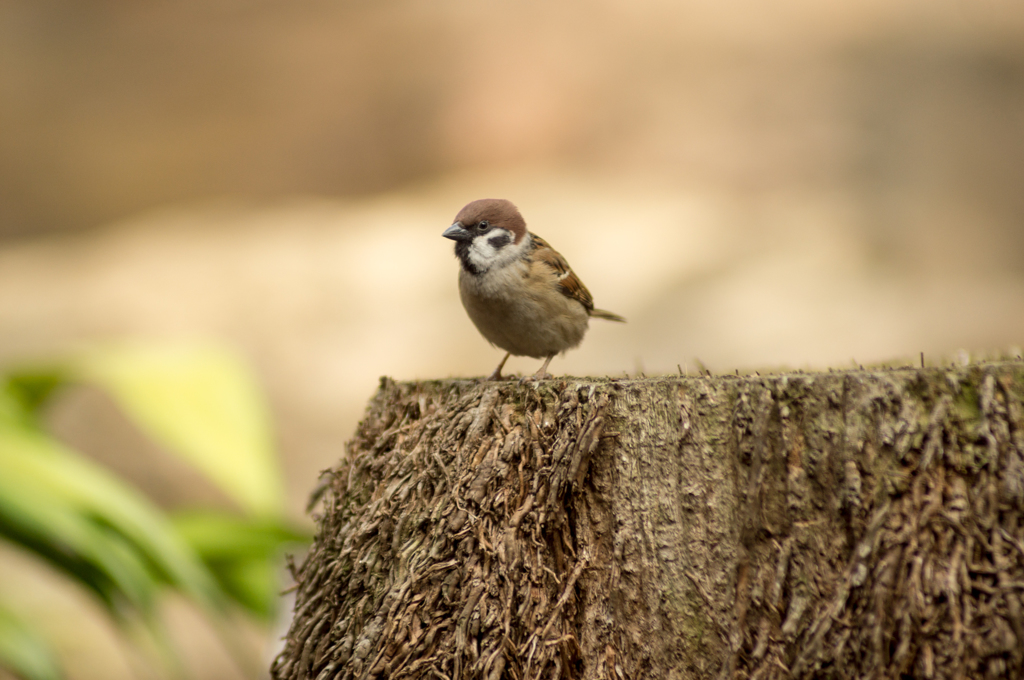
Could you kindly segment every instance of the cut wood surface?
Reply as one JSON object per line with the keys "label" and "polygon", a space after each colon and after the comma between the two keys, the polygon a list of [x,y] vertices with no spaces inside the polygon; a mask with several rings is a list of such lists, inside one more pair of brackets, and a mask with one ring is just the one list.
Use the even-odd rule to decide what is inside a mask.
{"label": "cut wood surface", "polygon": [[342,678],[897,678],[1024,677],[1024,362],[1000,362],[966,367],[624,380],[565,378],[536,383],[456,381],[400,383],[384,379],[344,457],[325,477],[317,540],[296,573],[297,597],[294,621],[271,675],[279,680]]}

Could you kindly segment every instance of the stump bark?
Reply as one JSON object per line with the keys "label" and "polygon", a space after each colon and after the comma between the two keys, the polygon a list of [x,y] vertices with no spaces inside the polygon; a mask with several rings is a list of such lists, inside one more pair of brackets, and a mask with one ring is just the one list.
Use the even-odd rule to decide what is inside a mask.
{"label": "stump bark", "polygon": [[278,680],[388,678],[897,678],[1024,677],[1024,362],[1003,362],[959,368],[907,369],[750,377],[659,378],[636,380],[561,379],[532,384],[457,381],[398,383],[384,378],[344,458],[325,478],[318,535],[303,564],[295,570],[297,598],[293,624],[271,674]]}

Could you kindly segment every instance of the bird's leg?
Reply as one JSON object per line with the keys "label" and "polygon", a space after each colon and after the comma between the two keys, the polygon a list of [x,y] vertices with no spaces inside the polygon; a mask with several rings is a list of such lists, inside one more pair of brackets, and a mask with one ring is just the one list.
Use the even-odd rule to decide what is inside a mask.
{"label": "bird's leg", "polygon": [[550,362],[556,354],[552,354],[548,355],[540,369],[533,375],[534,379],[539,380],[551,377],[546,371],[547,368]]}
{"label": "bird's leg", "polygon": [[501,375],[501,371],[505,363],[510,355],[509,351],[504,357],[499,364],[492,374],[488,378],[488,380],[499,381],[503,379]]}

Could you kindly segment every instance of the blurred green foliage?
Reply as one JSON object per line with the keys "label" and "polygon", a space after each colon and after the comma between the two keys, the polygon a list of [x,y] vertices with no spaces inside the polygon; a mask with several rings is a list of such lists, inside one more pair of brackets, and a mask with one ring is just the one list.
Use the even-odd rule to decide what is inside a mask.
{"label": "blurred green foliage", "polygon": [[[220,347],[126,345],[83,353],[71,358],[0,375],[0,537],[33,553],[94,594],[125,633],[141,623],[162,649],[169,649],[159,621],[159,595],[169,588],[188,597],[225,633],[227,617],[239,609],[265,621],[273,615],[279,592],[280,562],[284,546],[308,542],[309,537],[284,522],[281,478],[271,438],[269,419],[252,376],[237,355]],[[240,512],[192,510],[168,515],[128,483],[49,435],[41,425],[41,414],[48,402],[66,386],[85,383],[104,389],[149,437],[199,470],[236,502]],[[53,680],[63,676],[46,641],[0,604],[0,666],[27,680]],[[226,639],[228,650],[238,648]]]}
{"label": "blurred green foliage", "polygon": [[7,609],[0,608],[0,662],[8,669],[18,676],[35,680],[59,680],[62,676],[58,662],[46,642]]}

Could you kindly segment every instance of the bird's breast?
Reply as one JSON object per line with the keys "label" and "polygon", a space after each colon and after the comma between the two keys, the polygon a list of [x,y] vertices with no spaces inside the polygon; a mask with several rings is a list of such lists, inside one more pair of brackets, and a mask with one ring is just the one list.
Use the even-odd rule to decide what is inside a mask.
{"label": "bird's breast", "polygon": [[460,275],[460,296],[468,315],[482,335],[493,344],[516,355],[540,358],[559,353],[581,343],[587,327],[588,315],[582,304],[562,294],[557,288],[557,280],[553,273],[549,276],[538,275],[528,268],[528,263],[522,262],[477,275],[462,271]]}

